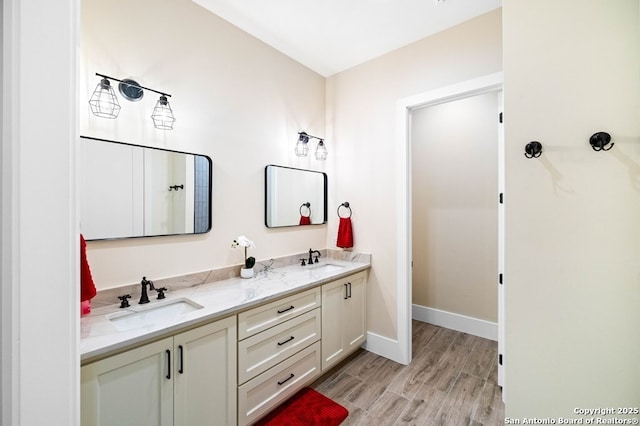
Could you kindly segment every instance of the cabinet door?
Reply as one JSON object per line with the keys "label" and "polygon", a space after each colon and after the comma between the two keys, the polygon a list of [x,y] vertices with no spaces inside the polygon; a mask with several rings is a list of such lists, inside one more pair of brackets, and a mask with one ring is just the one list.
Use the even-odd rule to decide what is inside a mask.
{"label": "cabinet door", "polygon": [[167,338],[85,366],[81,367],[81,417],[83,426],[138,426],[142,425],[155,426],[168,426],[173,424],[173,374],[170,363],[173,338]]}
{"label": "cabinet door", "polygon": [[340,280],[326,284],[322,286],[322,369],[323,371],[339,360],[344,354],[345,348],[343,336],[345,327],[345,322],[343,306],[347,298],[347,281]]}
{"label": "cabinet door", "polygon": [[363,271],[339,280],[326,284],[322,286],[322,370],[326,371],[360,346],[366,339],[366,272]]}
{"label": "cabinet door", "polygon": [[366,282],[364,273],[360,273],[347,278],[348,290],[347,288],[348,296],[345,301],[345,339],[346,351],[350,353],[362,345],[366,339]]}
{"label": "cabinet door", "polygon": [[237,416],[236,403],[236,317],[234,316],[195,329],[178,335],[174,336],[174,362],[175,382],[174,388],[175,412],[175,426],[200,425],[235,425]]}

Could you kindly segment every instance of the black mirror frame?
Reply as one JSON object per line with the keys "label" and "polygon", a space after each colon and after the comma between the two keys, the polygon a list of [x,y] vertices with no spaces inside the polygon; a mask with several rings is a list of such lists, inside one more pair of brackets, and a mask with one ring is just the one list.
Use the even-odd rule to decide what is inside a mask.
{"label": "black mirror frame", "polygon": [[[264,179],[264,223],[266,227],[270,229],[281,228],[290,228],[302,226],[310,226],[325,225],[328,221],[328,178],[325,172],[296,168],[287,166],[283,166],[272,164],[265,166]],[[306,172],[317,173],[323,175],[323,191],[324,205],[322,209],[322,216],[323,218],[322,223],[315,223],[308,225],[301,225],[297,224],[276,226],[272,226],[268,224],[268,195],[269,191],[268,184],[268,177],[267,175],[269,167],[275,167],[299,171]]]}
{"label": "black mirror frame", "polygon": [[213,160],[207,155],[183,151],[173,150],[117,141],[106,139],[80,135],[81,139],[98,141],[141,148],[180,154],[191,155],[206,158],[209,164],[209,187],[208,196],[209,200],[208,217],[208,226],[206,230],[202,232],[180,233],[159,234],[147,235],[123,236],[103,238],[86,238],[86,241],[105,241],[138,238],[145,238],[184,235],[201,235],[210,232],[212,228],[213,192]]}

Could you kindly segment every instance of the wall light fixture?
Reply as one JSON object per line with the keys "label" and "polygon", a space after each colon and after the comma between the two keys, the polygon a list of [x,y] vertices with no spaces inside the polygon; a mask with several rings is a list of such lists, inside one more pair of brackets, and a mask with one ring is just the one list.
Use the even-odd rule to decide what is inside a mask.
{"label": "wall light fixture", "polygon": [[315,158],[318,160],[326,160],[328,153],[324,141],[324,139],[319,137],[310,135],[303,131],[298,133],[299,137],[296,144],[295,150],[296,156],[303,157],[307,156],[309,149],[308,145],[310,137],[319,141],[315,152]]}
{"label": "wall light fixture", "polygon": [[144,89],[161,95],[152,112],[151,117],[156,128],[166,130],[171,130],[175,121],[173,113],[168,101],[170,94],[142,86],[133,80],[129,79],[122,80],[97,73],[95,74],[101,78],[89,101],[92,113],[98,117],[115,119],[117,117],[121,109],[114,91],[109,80],[115,81],[119,82],[119,89],[124,98],[130,101],[138,101],[144,96]]}

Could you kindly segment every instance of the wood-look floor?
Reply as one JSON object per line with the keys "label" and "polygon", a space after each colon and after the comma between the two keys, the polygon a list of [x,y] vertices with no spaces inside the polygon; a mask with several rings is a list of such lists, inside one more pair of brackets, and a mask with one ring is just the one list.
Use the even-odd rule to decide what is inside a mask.
{"label": "wood-look floor", "polygon": [[483,426],[504,424],[504,408],[500,388],[497,384],[497,342],[413,320],[413,359],[410,365],[405,366],[363,350],[319,379],[311,387],[338,402],[349,410],[349,416],[342,425],[421,425]]}

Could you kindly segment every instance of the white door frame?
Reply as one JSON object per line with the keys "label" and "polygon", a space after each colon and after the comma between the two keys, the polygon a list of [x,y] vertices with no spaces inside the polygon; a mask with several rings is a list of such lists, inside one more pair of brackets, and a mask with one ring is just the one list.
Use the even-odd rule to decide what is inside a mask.
{"label": "white door frame", "polygon": [[[503,84],[503,73],[499,72],[470,80],[400,99],[397,103],[396,110],[396,167],[397,255],[397,273],[396,278],[398,341],[399,362],[407,364],[411,362],[412,348],[412,331],[411,327],[412,315],[412,254],[411,157],[410,131],[411,125],[411,114],[414,109],[435,105],[485,93],[502,90]],[[504,341],[504,322],[500,314],[503,308],[499,306],[499,344]],[[499,144],[499,151],[504,149],[504,144]],[[498,239],[503,238],[504,233],[500,231]],[[503,241],[499,241],[499,247],[503,247]],[[504,253],[499,248],[499,257]],[[503,228],[503,223],[499,223],[499,229]],[[499,295],[499,305],[503,299]],[[498,132],[502,141],[502,132]],[[499,266],[503,264],[500,258]],[[499,176],[500,183],[503,177]]]}
{"label": "white door frame", "polygon": [[[0,318],[0,423],[6,425],[54,424],[59,425],[80,425],[80,360],[79,351],[80,329],[80,252],[76,189],[76,167],[78,92],[77,74],[80,27],[80,0],[51,1],[47,0],[4,0],[0,6],[2,23],[2,103],[0,123],[1,198],[0,209]],[[46,96],[42,92],[41,87],[46,87]]]}

